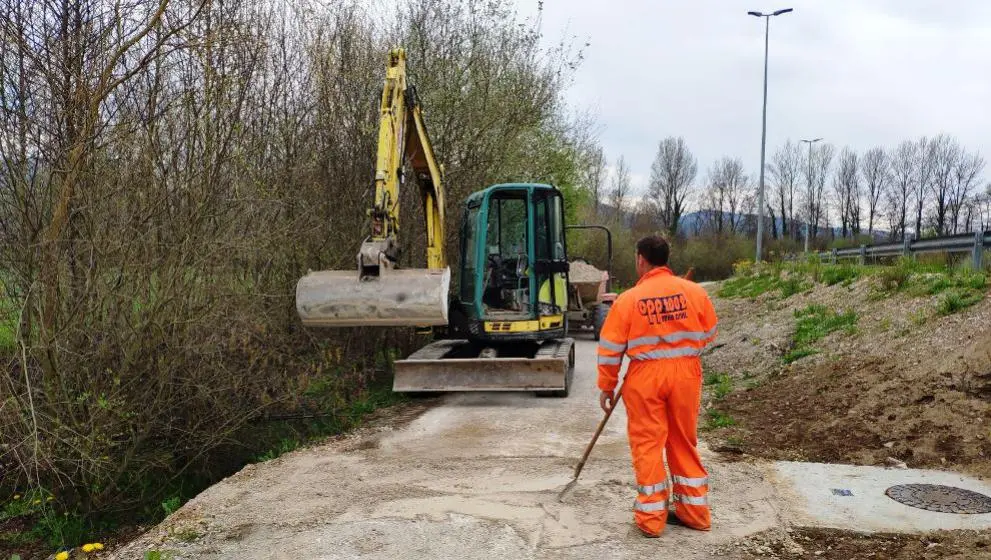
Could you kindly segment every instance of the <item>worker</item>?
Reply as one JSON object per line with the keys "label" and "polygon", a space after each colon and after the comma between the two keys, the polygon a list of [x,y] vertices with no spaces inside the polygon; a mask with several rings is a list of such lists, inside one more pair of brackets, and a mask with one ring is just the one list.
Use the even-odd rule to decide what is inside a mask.
{"label": "worker", "polygon": [[[640,278],[635,286],[619,295],[613,304],[602,327],[598,347],[598,386],[601,391],[600,404],[605,411],[612,408],[624,353],[630,360],[622,390],[628,417],[627,429],[638,493],[633,506],[635,525],[648,537],[659,537],[669,522],[704,531],[710,530],[711,522],[708,495],[708,475],[697,448],[697,424],[702,384],[701,352],[717,335],[717,316],[706,291],[696,283],[676,276],[668,266],[670,246],[661,236],[646,236],[636,244],[636,267]],[[670,484],[664,464],[665,450],[671,477]]]}

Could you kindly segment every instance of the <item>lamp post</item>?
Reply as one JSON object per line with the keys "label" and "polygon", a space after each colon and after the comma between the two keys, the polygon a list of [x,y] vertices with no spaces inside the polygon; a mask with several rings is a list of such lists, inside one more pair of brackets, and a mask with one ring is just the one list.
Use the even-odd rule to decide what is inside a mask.
{"label": "lamp post", "polygon": [[768,48],[769,26],[769,18],[794,11],[790,8],[778,10],[768,14],[756,11],[749,11],[748,15],[765,18],[765,46],[764,69],[763,96],[761,152],[758,206],[758,220],[756,250],[756,263],[760,264],[762,257],[764,203],[765,181],[764,182],[765,169],[766,123],[767,91]]}
{"label": "lamp post", "polygon": [[[814,143],[822,140],[822,138],[809,139],[802,139],[801,142],[809,144],[808,173],[810,192],[811,194],[812,170],[812,146]],[[808,215],[805,226],[805,243],[804,250],[807,254],[809,250],[809,221],[812,217]]]}

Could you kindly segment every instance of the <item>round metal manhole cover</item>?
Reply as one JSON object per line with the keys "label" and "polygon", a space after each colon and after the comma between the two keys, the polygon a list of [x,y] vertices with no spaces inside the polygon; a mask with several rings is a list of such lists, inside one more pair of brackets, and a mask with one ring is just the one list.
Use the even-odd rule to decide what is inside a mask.
{"label": "round metal manhole cover", "polygon": [[886,495],[902,504],[931,511],[960,514],[976,514],[991,513],[991,497],[972,491],[956,487],[927,484],[906,484],[893,486],[887,489]]}

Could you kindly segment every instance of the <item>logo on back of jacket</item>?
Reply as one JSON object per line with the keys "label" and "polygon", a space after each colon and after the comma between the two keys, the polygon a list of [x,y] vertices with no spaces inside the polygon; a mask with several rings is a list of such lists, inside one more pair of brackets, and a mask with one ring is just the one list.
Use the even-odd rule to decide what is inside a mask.
{"label": "logo on back of jacket", "polygon": [[684,320],[688,318],[688,303],[687,298],[680,293],[675,295],[663,297],[652,297],[640,299],[637,303],[637,309],[641,316],[646,317],[650,325],[654,325],[671,321]]}

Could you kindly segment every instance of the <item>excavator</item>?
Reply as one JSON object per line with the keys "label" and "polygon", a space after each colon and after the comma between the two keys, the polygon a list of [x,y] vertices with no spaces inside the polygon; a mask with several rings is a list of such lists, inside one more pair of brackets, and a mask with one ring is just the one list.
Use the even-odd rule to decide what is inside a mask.
{"label": "excavator", "polygon": [[[568,269],[563,194],[552,185],[533,183],[495,184],[468,196],[461,209],[458,270],[455,286],[445,251],[445,197],[442,169],[434,155],[415,88],[407,82],[406,51],[399,47],[389,51],[385,82],[381,96],[374,196],[369,214],[372,229],[360,246],[355,269],[309,271],[296,285],[296,310],[304,326],[326,328],[379,326],[430,329],[435,340],[394,364],[393,391],[406,393],[464,391],[530,391],[539,396],[566,397],[570,390],[575,361],[574,339],[567,337]],[[427,244],[425,269],[405,268],[399,264],[400,190],[406,183],[402,168],[409,163],[423,203]]]}

